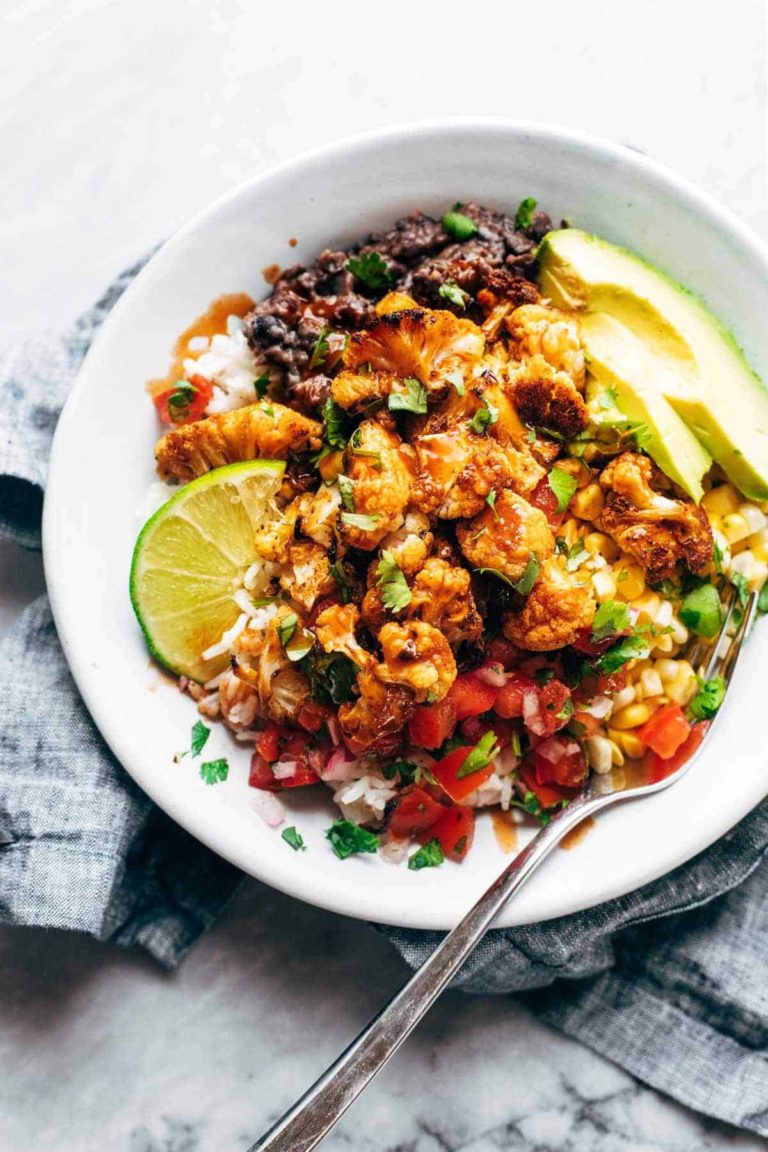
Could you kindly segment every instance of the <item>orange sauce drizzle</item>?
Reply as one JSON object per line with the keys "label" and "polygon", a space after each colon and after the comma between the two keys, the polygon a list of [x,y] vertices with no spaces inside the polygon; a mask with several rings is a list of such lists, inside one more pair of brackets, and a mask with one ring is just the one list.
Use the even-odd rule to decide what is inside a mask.
{"label": "orange sauce drizzle", "polygon": [[516,849],[518,841],[518,826],[514,820],[512,812],[506,812],[499,810],[493,810],[491,814],[492,825],[497,842],[502,852],[507,855]]}
{"label": "orange sauce drizzle", "polygon": [[203,314],[195,319],[181,334],[173,345],[172,354],[172,362],[166,377],[149,380],[146,390],[154,397],[173,386],[175,382],[183,377],[183,361],[193,355],[188,349],[189,341],[196,337],[210,338],[215,335],[226,333],[227,318],[231,315],[242,317],[255,305],[253,300],[247,293],[231,293],[218,296]]}
{"label": "orange sauce drizzle", "polygon": [[562,849],[567,851],[571,850],[584,840],[586,836],[595,825],[594,817],[588,816],[564,836],[559,846]]}

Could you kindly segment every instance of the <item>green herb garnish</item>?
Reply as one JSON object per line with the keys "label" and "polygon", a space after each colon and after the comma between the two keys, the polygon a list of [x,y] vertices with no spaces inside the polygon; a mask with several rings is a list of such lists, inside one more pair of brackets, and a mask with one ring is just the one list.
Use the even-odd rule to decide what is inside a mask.
{"label": "green herb garnish", "polygon": [[609,599],[598,606],[593,619],[591,637],[593,641],[601,641],[607,639],[611,636],[627,631],[631,625],[628,605]]}
{"label": "green herb garnish", "polygon": [[370,291],[378,292],[390,287],[394,281],[386,263],[379,253],[372,251],[350,258],[346,265],[347,269]]}
{"label": "green herb garnish", "polygon": [[378,584],[382,592],[382,602],[387,609],[393,612],[399,611],[407,606],[412,598],[412,593],[406,581],[405,576],[390,550],[383,550],[377,568]]}
{"label": "green herb garnish", "polygon": [[282,618],[277,625],[277,630],[278,636],[284,648],[289,644],[295,633],[298,625],[298,617],[296,613],[292,613]]}
{"label": "green herb garnish", "polygon": [[295,826],[291,826],[284,829],[281,833],[281,838],[295,851],[306,851],[306,846],[302,837],[298,832]]}
{"label": "green herb garnish", "polygon": [[439,292],[439,296],[460,308],[465,310],[467,302],[470,298],[470,294],[463,290],[455,282],[448,282],[440,286]]}
{"label": "green herb garnish", "polygon": [[456,205],[453,210],[445,214],[442,220],[442,225],[446,233],[452,238],[461,241],[468,239],[477,233],[478,229],[476,224],[467,216],[456,210],[460,206]]}
{"label": "green herb garnish", "polygon": [[213,761],[205,762],[200,765],[199,771],[201,779],[208,785],[216,784],[225,781],[227,778],[229,769],[228,762],[224,757]]}
{"label": "green herb garnish", "polygon": [[343,860],[356,853],[375,853],[379,847],[380,837],[352,821],[341,819],[336,821],[326,832],[326,836],[338,858]]}
{"label": "green herb garnish", "polygon": [[263,399],[267,392],[270,382],[270,376],[265,374],[254,380],[254,387],[256,395],[258,399]]}
{"label": "green herb garnish", "polygon": [[322,410],[322,416],[325,426],[324,438],[328,444],[337,449],[343,449],[347,446],[348,440],[349,420],[345,411],[329,396],[324,403]]}
{"label": "green herb garnish", "polygon": [[445,378],[455,389],[458,396],[462,398],[465,394],[465,387],[462,374],[459,370],[455,370],[446,374]]}
{"label": "green herb garnish", "polygon": [[483,406],[476,411],[469,425],[472,431],[480,435],[486,435],[489,426],[497,422],[499,417],[499,411],[483,397]]}
{"label": "green herb garnish", "polygon": [[331,575],[339,587],[342,603],[349,603],[354,586],[348,579],[345,567],[342,561],[337,560],[330,567],[330,571]]}
{"label": "green herb garnish", "polygon": [[573,572],[577,570],[584,561],[590,557],[590,554],[584,543],[583,538],[578,538],[567,552],[566,567],[567,572]]}
{"label": "green herb garnish", "polygon": [[719,631],[722,625],[722,606],[718,590],[711,584],[703,584],[689,592],[683,599],[679,609],[679,616],[682,623],[692,631],[706,638],[713,638]]}
{"label": "green herb garnish", "polygon": [[485,502],[493,511],[495,519],[499,519],[495,506],[497,497],[496,489],[491,489],[486,497]]}
{"label": "green herb garnish", "polygon": [[337,479],[343,507],[350,512],[355,512],[354,485],[354,481],[349,477],[340,473]]}
{"label": "green herb garnish", "polygon": [[469,753],[456,774],[457,780],[473,774],[487,767],[499,750],[497,745],[495,731],[489,730]]}
{"label": "green herb garnish", "polygon": [[198,720],[192,727],[191,732],[190,745],[190,749],[176,754],[173,761],[177,762],[188,755],[194,758],[200,754],[206,743],[209,737],[211,729],[206,726],[203,722]]}
{"label": "green herb garnish", "polygon": [[343,512],[340,517],[341,521],[351,527],[357,528],[363,531],[373,531],[376,527],[380,518],[380,513],[368,514],[362,514],[347,512]]}
{"label": "green herb garnish", "polygon": [[525,569],[522,576],[511,585],[520,595],[527,596],[531,591],[540,573],[540,564],[536,553],[531,552]]}
{"label": "green herb garnish", "polygon": [[404,378],[405,391],[390,392],[387,403],[390,411],[405,411],[417,414],[425,414],[427,410],[428,395],[425,387],[419,380],[413,377]]}
{"label": "green herb garnish", "polygon": [[409,870],[420,870],[427,867],[436,867],[442,865],[445,859],[444,853],[439,841],[437,838],[432,838],[409,858],[408,863]]}
{"label": "green herb garnish", "polygon": [[311,371],[324,365],[330,351],[328,337],[330,332],[328,325],[323,325],[320,332],[309,362],[309,370]]}
{"label": "green herb garnish", "polygon": [[550,488],[557,499],[557,514],[562,513],[567,507],[577,488],[577,482],[575,478],[563,469],[555,467],[548,473],[548,482]]}
{"label": "green herb garnish", "polygon": [[623,638],[596,661],[596,669],[605,676],[611,675],[620,669],[624,664],[633,659],[644,659],[649,655],[650,649],[649,645],[639,635],[630,635]]}
{"label": "green herb garnish", "polygon": [[537,204],[537,200],[532,197],[526,197],[520,202],[515,215],[515,227],[519,229],[526,229],[530,227]]}

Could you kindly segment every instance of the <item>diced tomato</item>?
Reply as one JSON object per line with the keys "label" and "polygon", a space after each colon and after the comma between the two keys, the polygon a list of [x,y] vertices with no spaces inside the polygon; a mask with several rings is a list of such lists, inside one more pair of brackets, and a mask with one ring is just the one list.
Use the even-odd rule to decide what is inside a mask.
{"label": "diced tomato", "polygon": [[415,707],[409,722],[409,739],[414,746],[426,749],[437,749],[453,734],[456,724],[456,709],[452,700],[446,698],[440,702],[430,705],[420,705]]}
{"label": "diced tomato", "polygon": [[568,722],[581,726],[581,729],[574,727],[573,731],[577,732],[581,736],[588,737],[596,734],[600,726],[600,721],[590,713],[576,709]]}
{"label": "diced tomato", "polygon": [[306,730],[312,732],[317,732],[323,727],[332,711],[328,706],[310,700],[303,705],[298,715],[298,723]]}
{"label": "diced tomato", "polygon": [[539,481],[528,498],[529,503],[538,508],[544,513],[551,526],[558,527],[562,522],[565,511],[558,513],[558,500],[550,484],[547,475]]}
{"label": "diced tomato", "polygon": [[467,806],[454,806],[443,810],[443,814],[435,824],[418,834],[417,839],[423,844],[434,838],[438,839],[446,857],[458,862],[466,858],[473,841],[475,825],[475,809]]}
{"label": "diced tomato", "polygon": [[537,782],[541,785],[553,784],[567,788],[578,788],[583,782],[587,771],[585,758],[579,744],[572,740],[562,736],[551,736],[536,747],[534,754],[535,773]]}
{"label": "diced tomato", "polygon": [[159,417],[164,423],[175,424],[184,424],[202,418],[213,394],[213,384],[203,376],[195,375],[188,381],[181,381],[153,398]]}
{"label": "diced tomato", "polygon": [[470,746],[476,745],[487,731],[491,730],[495,733],[498,745],[502,749],[509,746],[520,729],[519,725],[511,721],[496,716],[491,718],[470,717],[463,721],[460,728],[462,737],[466,739]]}
{"label": "diced tomato", "polygon": [[458,774],[471,750],[470,746],[458,748],[432,767],[431,771],[437,781],[446,793],[455,803],[459,803],[489,779],[494,770],[492,761],[485,768],[461,777]]}
{"label": "diced tomato", "polygon": [[479,715],[491,709],[496,699],[499,688],[482,680],[473,671],[459,674],[450,689],[445,699],[451,702],[455,706],[456,718],[459,722],[467,717]]}
{"label": "diced tomato", "polygon": [[394,838],[403,839],[412,837],[435,824],[442,816],[445,811],[445,806],[433,797],[424,789],[417,785],[403,790],[394,800],[388,823],[389,831]]}
{"label": "diced tomato", "polygon": [[686,740],[671,757],[663,759],[655,753],[650,753],[649,778],[651,782],[658,782],[674,772],[683,765],[693,756],[700,746],[710,726],[709,720],[693,725]]}
{"label": "diced tomato", "polygon": [[305,763],[297,763],[296,771],[290,776],[279,779],[275,777],[272,765],[267,763],[256,751],[252,757],[249,779],[249,786],[275,792],[283,789],[316,784],[319,780],[318,774]]}
{"label": "diced tomato", "polygon": [[691,731],[691,725],[686,719],[682,708],[679,704],[671,702],[655,712],[651,717],[637,732],[638,737],[663,760],[671,758],[686,741]]}
{"label": "diced tomato", "polygon": [[512,670],[519,659],[519,651],[513,643],[504,637],[496,637],[489,642],[488,649],[488,660],[501,664],[506,671]]}
{"label": "diced tomato", "polygon": [[275,724],[270,724],[262,731],[256,744],[256,748],[259,754],[268,764],[278,759],[279,751],[279,743],[281,732],[281,728]]}
{"label": "diced tomato", "polygon": [[504,687],[500,689],[493,706],[495,712],[500,716],[506,719],[521,717],[523,713],[523,699],[526,692],[537,691],[536,682],[519,673],[513,673]]}
{"label": "diced tomato", "polygon": [[578,793],[578,789],[558,787],[551,784],[540,784],[537,779],[535,768],[531,762],[527,761],[520,767],[520,778],[528,790],[534,793],[543,808],[551,808],[560,803],[571,799]]}

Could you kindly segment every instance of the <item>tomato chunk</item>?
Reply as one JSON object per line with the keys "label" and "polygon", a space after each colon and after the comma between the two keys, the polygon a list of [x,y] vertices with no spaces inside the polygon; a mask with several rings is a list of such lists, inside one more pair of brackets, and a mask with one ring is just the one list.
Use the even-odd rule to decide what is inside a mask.
{"label": "tomato chunk", "polygon": [[487,731],[494,731],[500,749],[508,747],[519,733],[520,725],[500,717],[495,716],[490,718],[472,717],[468,718],[462,722],[460,729],[462,737],[471,745],[476,745]]}
{"label": "tomato chunk", "polygon": [[310,700],[303,705],[298,715],[298,723],[306,730],[310,732],[318,732],[322,728],[332,711],[330,707]]}
{"label": "tomato chunk", "polygon": [[425,790],[417,785],[405,789],[394,799],[393,806],[387,825],[392,836],[399,839],[411,838],[435,824],[442,816],[445,811],[445,806],[434,798]]}
{"label": "tomato chunk", "polygon": [[414,746],[426,749],[437,749],[453,734],[457,722],[455,704],[447,698],[435,704],[415,706],[409,724],[409,740]]}
{"label": "tomato chunk", "polygon": [[213,392],[213,384],[203,376],[195,375],[188,381],[179,381],[172,387],[154,396],[154,401],[159,417],[164,423],[181,424],[197,420],[203,417]]}
{"label": "tomato chunk", "polygon": [[454,806],[443,810],[443,814],[435,824],[418,834],[417,839],[423,844],[434,838],[438,839],[446,857],[458,862],[466,858],[473,841],[475,825],[475,809],[467,806]]}
{"label": "tomato chunk", "polygon": [[479,715],[491,709],[498,694],[499,688],[491,684],[486,683],[473,672],[459,674],[450,689],[445,699],[451,702],[455,709],[457,722],[474,715]]}
{"label": "tomato chunk", "polygon": [[455,803],[459,803],[490,778],[494,770],[492,761],[484,768],[464,776],[458,774],[472,749],[471,745],[456,749],[430,769],[435,778],[445,792]]}
{"label": "tomato chunk", "polygon": [[534,765],[531,761],[525,761],[519,771],[520,778],[528,790],[534,794],[543,808],[551,808],[558,804],[571,799],[578,794],[579,789],[559,787],[553,784],[543,784],[538,782]]}
{"label": "tomato chunk", "polygon": [[[320,770],[327,757],[329,748],[327,744],[310,743],[311,739],[307,733],[295,731],[273,724],[263,730],[256,745],[256,749],[252,757],[249,779],[250,786],[271,791],[314,784],[318,782]],[[295,766],[289,775],[276,775],[273,766],[281,762],[291,763]]]}
{"label": "tomato chunk", "polygon": [[651,717],[637,732],[638,737],[660,757],[666,760],[673,756],[686,741],[691,731],[691,726],[679,704],[671,702],[654,713]]}
{"label": "tomato chunk", "polygon": [[539,482],[527,498],[529,503],[541,510],[546,516],[550,526],[557,527],[561,525],[565,512],[565,508],[562,513],[558,511],[558,499],[551,487],[548,477],[544,476]]}
{"label": "tomato chunk", "polygon": [[538,716],[527,724],[534,733],[543,736],[549,736],[567,724],[573,712],[570,690],[561,680],[553,679],[538,689]]}
{"label": "tomato chunk", "polygon": [[523,716],[523,700],[526,692],[536,692],[537,688],[535,681],[515,671],[510,677],[504,687],[500,689],[494,703],[493,708],[496,713],[503,718],[509,719]]}
{"label": "tomato chunk", "polygon": [[710,726],[710,721],[703,721],[692,726],[688,736],[685,741],[671,757],[664,759],[655,753],[650,753],[651,759],[649,767],[649,776],[652,783],[663,779],[674,772],[683,765],[693,756],[700,746]]}
{"label": "tomato chunk", "polygon": [[567,788],[578,788],[583,782],[587,771],[585,758],[579,744],[569,738],[561,736],[551,736],[536,747],[534,754],[535,773],[537,782],[541,785],[553,784]]}
{"label": "tomato chunk", "polygon": [[507,671],[513,670],[519,658],[519,652],[516,646],[510,641],[504,637],[496,637],[490,641],[488,648],[488,659],[493,662],[499,663]]}

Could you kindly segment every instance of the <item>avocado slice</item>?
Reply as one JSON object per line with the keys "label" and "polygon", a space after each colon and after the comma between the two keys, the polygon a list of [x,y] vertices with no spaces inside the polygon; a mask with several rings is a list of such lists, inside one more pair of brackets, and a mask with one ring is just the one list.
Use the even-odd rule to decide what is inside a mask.
{"label": "avocado slice", "polygon": [[594,379],[588,389],[588,399],[596,398],[598,406],[605,403],[605,395],[615,395],[615,407],[602,410],[596,416],[597,421],[620,423],[622,419],[642,426],[642,447],[663,471],[698,503],[703,495],[702,479],[712,465],[712,459],[655,385],[659,373],[643,342],[623,324],[606,313],[587,313],[582,318],[582,334],[588,367]]}
{"label": "avocado slice", "polygon": [[[564,229],[547,234],[540,248],[540,287],[555,305],[593,315],[600,314],[612,317],[644,344],[652,371],[645,383],[663,396],[739,490],[752,499],[768,499],[768,391],[748,364],[734,338],[693,294],[634,254],[579,229]],[[668,444],[671,454],[677,455],[675,443]]]}

